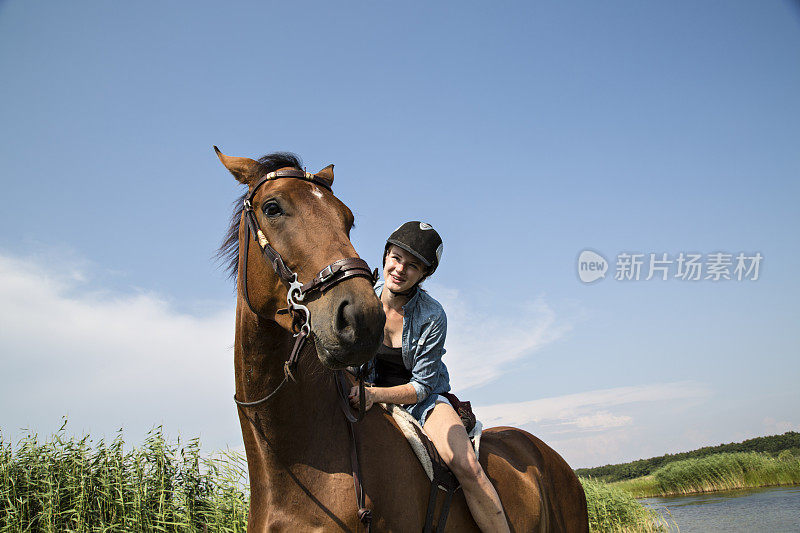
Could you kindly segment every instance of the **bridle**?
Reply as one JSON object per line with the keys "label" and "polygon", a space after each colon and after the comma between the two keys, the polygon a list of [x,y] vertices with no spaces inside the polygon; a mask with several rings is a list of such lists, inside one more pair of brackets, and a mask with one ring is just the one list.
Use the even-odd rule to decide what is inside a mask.
{"label": "bridle", "polygon": [[[335,285],[353,277],[364,277],[375,283],[378,275],[377,269],[371,271],[367,263],[359,258],[346,258],[337,260],[323,268],[312,280],[305,284],[299,282],[297,273],[288,268],[279,252],[272,247],[260,227],[252,203],[258,189],[269,181],[285,178],[299,179],[311,182],[332,192],[330,183],[316,175],[297,169],[285,169],[266,173],[252,188],[243,201],[243,213],[247,228],[247,234],[244,240],[244,254],[242,280],[243,297],[249,309],[258,316],[262,316],[252,305],[249,298],[247,282],[247,270],[250,236],[257,242],[265,259],[272,267],[280,279],[288,286],[285,309],[278,309],[279,314],[288,313],[292,320],[292,329],[295,342],[288,358],[284,363],[284,378],[274,390],[259,400],[245,402],[233,397],[236,404],[241,408],[253,407],[265,403],[278,393],[289,380],[296,382],[295,373],[301,352],[311,332],[310,311],[302,302],[311,294],[318,292],[322,294]],[[359,389],[359,407],[357,415],[353,415],[347,398],[349,383],[342,371],[335,371],[335,381],[341,409],[349,423],[348,427],[352,443],[351,458],[356,495],[358,502],[358,517],[369,532],[372,512],[365,507],[365,497],[360,481],[356,436],[353,425],[365,416],[365,399],[364,382],[359,372],[356,376]]]}
{"label": "bridle", "polygon": [[[347,258],[338,260],[324,267],[310,282],[303,284],[299,281],[297,273],[288,268],[279,252],[274,249],[262,231],[253,208],[253,200],[260,187],[270,181],[285,178],[292,178],[308,181],[332,191],[330,184],[316,175],[297,169],[286,169],[271,172],[263,176],[252,188],[245,198],[243,212],[247,228],[247,234],[244,240],[244,253],[242,286],[244,299],[249,309],[258,316],[262,316],[252,305],[249,298],[247,277],[250,236],[257,242],[266,261],[271,265],[278,276],[288,286],[285,309],[281,309],[277,312],[291,314],[295,343],[288,359],[284,364],[284,379],[273,392],[258,400],[249,402],[241,401],[234,396],[234,402],[243,407],[252,407],[268,401],[288,380],[297,381],[294,375],[300,353],[311,332],[310,311],[302,302],[310,295],[317,292],[322,293],[337,284],[353,277],[365,277],[374,283],[377,276],[377,268],[373,273],[365,261],[359,258]],[[347,410],[348,419],[353,416]],[[359,380],[361,390],[364,382]],[[363,418],[361,411],[357,420]],[[360,394],[363,398],[363,389]]]}

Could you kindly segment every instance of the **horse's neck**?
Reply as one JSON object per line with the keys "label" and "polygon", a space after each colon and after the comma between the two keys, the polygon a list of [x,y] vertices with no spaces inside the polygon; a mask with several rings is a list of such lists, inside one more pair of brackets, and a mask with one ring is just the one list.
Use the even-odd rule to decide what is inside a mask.
{"label": "horse's neck", "polygon": [[[255,454],[269,462],[276,462],[286,465],[296,463],[310,464],[315,463],[324,468],[328,457],[338,453],[338,443],[347,444],[347,429],[337,403],[335,384],[332,372],[321,365],[314,350],[313,341],[309,340],[301,354],[295,375],[298,382],[288,381],[274,397],[260,406],[239,408],[248,460]],[[284,379],[283,365],[290,353],[294,342],[293,336],[271,321],[259,321],[251,314],[238,313],[235,350],[236,390],[237,397],[246,401],[259,400],[276,389]]]}

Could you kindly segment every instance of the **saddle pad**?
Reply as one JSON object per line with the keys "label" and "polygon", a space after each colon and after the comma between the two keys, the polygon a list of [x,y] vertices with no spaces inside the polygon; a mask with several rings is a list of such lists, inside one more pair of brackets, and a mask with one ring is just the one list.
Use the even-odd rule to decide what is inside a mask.
{"label": "saddle pad", "polygon": [[[397,424],[400,428],[407,441],[418,458],[429,479],[433,482],[435,473],[438,481],[442,479],[441,473],[436,471],[446,467],[429,438],[425,433],[422,427],[414,417],[404,408],[395,404],[380,403],[381,407],[391,414]],[[479,458],[479,449],[482,430],[482,425],[480,421],[476,421],[475,427],[468,435],[472,441],[475,454]],[[448,490],[448,487],[439,485],[444,490]]]}

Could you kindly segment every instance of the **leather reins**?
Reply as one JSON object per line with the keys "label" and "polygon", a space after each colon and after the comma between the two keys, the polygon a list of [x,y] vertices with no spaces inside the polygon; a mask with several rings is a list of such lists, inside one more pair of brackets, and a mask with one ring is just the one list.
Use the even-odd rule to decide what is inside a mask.
{"label": "leather reins", "polygon": [[[278,313],[289,313],[292,319],[292,328],[295,340],[292,350],[284,365],[284,378],[274,390],[262,398],[254,401],[241,401],[234,395],[233,399],[240,408],[252,407],[265,403],[278,393],[289,380],[296,382],[295,374],[300,354],[311,332],[310,310],[302,303],[308,295],[317,292],[321,294],[333,286],[353,277],[366,277],[374,283],[377,279],[378,270],[370,271],[368,264],[360,258],[347,258],[338,260],[326,266],[307,284],[299,283],[297,274],[287,267],[280,253],[272,247],[260,227],[252,203],[259,188],[269,181],[284,178],[300,179],[314,183],[332,192],[330,184],[318,176],[299,169],[285,169],[268,173],[256,183],[245,198],[243,212],[247,228],[247,234],[244,241],[244,253],[242,286],[244,299],[249,309],[258,316],[262,316],[253,307],[249,298],[247,282],[247,269],[250,237],[257,242],[265,259],[273,268],[280,279],[288,285],[287,298],[287,308],[278,310]],[[371,511],[365,507],[365,495],[362,487],[357,448],[357,437],[353,425],[365,416],[365,397],[364,382],[360,375],[356,375],[359,389],[359,407],[357,415],[353,415],[347,399],[349,383],[341,370],[336,370],[334,376],[341,409],[347,419],[351,445],[351,461],[358,508],[358,517],[369,533],[371,522]]]}

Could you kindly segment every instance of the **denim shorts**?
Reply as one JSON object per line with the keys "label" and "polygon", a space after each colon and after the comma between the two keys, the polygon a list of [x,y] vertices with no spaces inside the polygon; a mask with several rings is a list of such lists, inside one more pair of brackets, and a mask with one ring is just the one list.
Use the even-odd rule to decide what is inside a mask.
{"label": "denim shorts", "polygon": [[417,421],[423,426],[427,417],[434,408],[436,403],[439,402],[445,403],[452,406],[448,399],[442,395],[433,393],[431,394],[421,402],[411,405],[405,406],[406,408]]}

